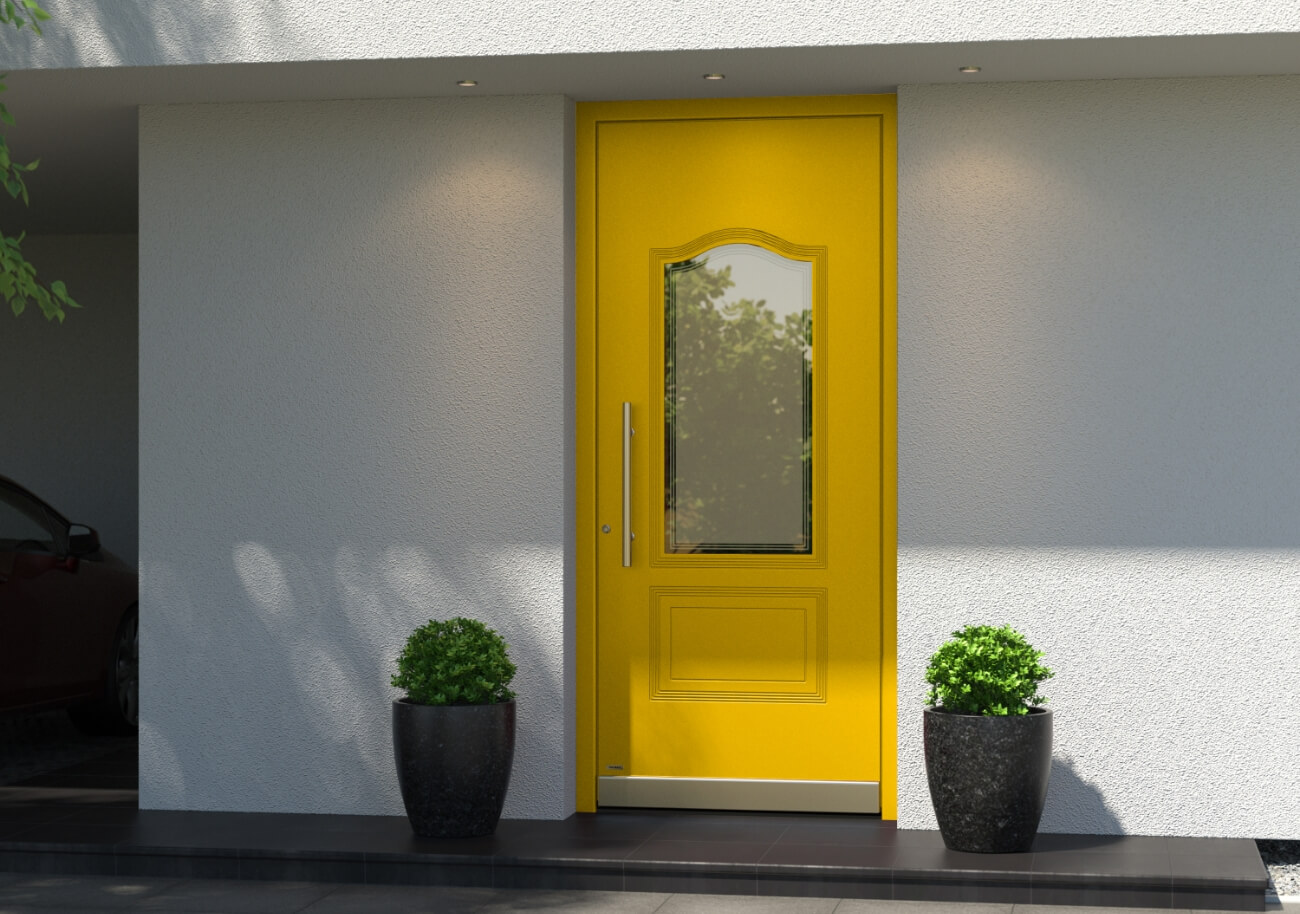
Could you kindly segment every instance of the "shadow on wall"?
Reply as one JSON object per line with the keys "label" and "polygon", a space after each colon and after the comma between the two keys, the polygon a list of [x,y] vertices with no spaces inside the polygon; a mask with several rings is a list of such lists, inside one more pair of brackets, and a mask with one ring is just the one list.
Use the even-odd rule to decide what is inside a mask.
{"label": "shadow on wall", "polygon": [[[43,28],[44,36],[38,39],[15,42],[5,52],[12,60],[6,65],[12,70],[30,69],[39,61],[56,60],[59,67],[104,66],[106,61],[115,66],[156,65],[159,60],[188,60],[196,50],[211,46],[211,39],[229,25],[231,18],[224,7],[208,3],[142,4],[94,2],[76,4],[75,13],[69,3],[56,0],[46,6],[52,18]],[[277,4],[261,4],[256,19],[259,31],[266,35],[283,34],[288,22]],[[246,45],[253,36],[246,34],[239,36],[240,43]]]}
{"label": "shadow on wall", "polygon": [[1098,835],[1100,844],[1111,840],[1100,836],[1124,834],[1120,821],[1098,788],[1079,774],[1071,757],[1058,755],[1053,757],[1047,797],[1039,832]]}
{"label": "shadow on wall", "polygon": [[[486,547],[439,560],[425,549],[399,546],[370,551],[343,544],[328,558],[307,559],[248,541],[233,547],[233,570],[247,599],[214,600],[192,586],[192,576],[160,563],[147,570],[145,609],[165,605],[169,611],[145,619],[141,654],[150,655],[155,676],[144,679],[142,705],[160,708],[141,728],[141,808],[204,809],[402,815],[391,749],[390,701],[401,694],[387,683],[408,632],[429,619],[465,615],[483,620],[506,638],[519,671],[514,684],[521,706],[516,761],[507,802],[507,817],[558,818],[568,813],[564,775],[563,590],[563,557],[559,550],[527,545]],[[163,646],[183,644],[238,645],[238,649],[169,656]],[[150,680],[184,685],[157,696],[148,689]],[[214,708],[221,708],[222,726],[210,727]]]}

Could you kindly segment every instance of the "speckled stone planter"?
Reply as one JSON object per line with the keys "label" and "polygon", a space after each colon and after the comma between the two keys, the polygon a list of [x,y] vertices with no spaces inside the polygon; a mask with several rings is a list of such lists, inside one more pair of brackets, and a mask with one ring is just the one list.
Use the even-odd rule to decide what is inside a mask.
{"label": "speckled stone planter", "polygon": [[1029,852],[1042,814],[1051,767],[1052,711],[1034,707],[1024,716],[988,716],[951,713],[936,709],[924,710],[925,757],[931,798],[944,842],[950,850],[983,853]]}
{"label": "speckled stone planter", "polygon": [[471,837],[492,834],[500,817],[510,778],[515,742],[516,702],[481,705],[430,706],[414,704],[404,699],[392,702],[393,745],[400,789],[411,827],[421,837]]}

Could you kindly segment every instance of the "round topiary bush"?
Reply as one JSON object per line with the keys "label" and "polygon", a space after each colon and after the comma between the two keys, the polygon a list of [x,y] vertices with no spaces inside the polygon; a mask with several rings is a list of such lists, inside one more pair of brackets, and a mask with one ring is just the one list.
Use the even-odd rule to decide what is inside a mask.
{"label": "round topiary bush", "polygon": [[932,686],[926,700],[931,707],[941,702],[941,711],[992,716],[1023,715],[1028,713],[1030,705],[1042,704],[1048,699],[1037,693],[1039,684],[1055,674],[1039,663],[1043,653],[1033,649],[1024,636],[1009,625],[998,628],[987,625],[971,625],[958,632],[931,657],[925,680]]}
{"label": "round topiary bush", "polygon": [[508,687],[517,670],[507,655],[507,645],[498,633],[475,620],[457,617],[444,621],[431,620],[412,633],[398,659],[398,673],[391,677],[392,685],[406,690],[409,702],[425,705],[469,705],[502,703],[513,699],[516,695]]}

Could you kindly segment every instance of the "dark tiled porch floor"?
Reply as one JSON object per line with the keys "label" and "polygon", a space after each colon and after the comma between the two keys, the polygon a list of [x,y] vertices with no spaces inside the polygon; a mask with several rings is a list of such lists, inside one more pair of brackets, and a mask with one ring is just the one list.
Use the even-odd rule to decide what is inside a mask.
{"label": "dark tiled porch floor", "polygon": [[973,855],[947,851],[936,832],[904,831],[873,817],[637,811],[609,811],[560,821],[505,820],[491,838],[445,841],[416,838],[403,817],[149,811],[136,809],[134,757],[124,752],[0,789],[0,871],[531,888],[573,888],[606,890],[1242,910],[1264,910],[1267,875],[1253,841],[1122,836],[1040,835],[1031,854]]}

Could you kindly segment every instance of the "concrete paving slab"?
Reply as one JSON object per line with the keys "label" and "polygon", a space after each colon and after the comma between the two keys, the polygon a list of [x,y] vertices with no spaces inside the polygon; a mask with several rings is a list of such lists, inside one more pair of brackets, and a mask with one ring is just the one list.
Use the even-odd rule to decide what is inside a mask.
{"label": "concrete paving slab", "polygon": [[262,883],[234,880],[209,880],[191,879],[169,886],[136,902],[130,910],[155,914],[186,914],[218,911],[224,914],[294,914],[331,893],[335,887],[328,884],[297,882],[278,882]]}
{"label": "concrete paving slab", "polygon": [[301,909],[302,914],[427,914],[475,914],[502,893],[497,890],[459,887],[340,885],[334,887],[328,894]]}
{"label": "concrete paving slab", "polygon": [[496,896],[482,907],[476,910],[475,914],[513,914],[517,912],[553,912],[565,914],[653,914],[664,911],[665,902],[671,900],[669,895],[655,893],[579,891],[493,890]]}
{"label": "concrete paving slab", "polygon": [[0,886],[0,912],[12,907],[28,907],[63,911],[78,907],[120,911],[133,909],[141,901],[176,884],[178,880],[161,878],[37,875],[23,875]]}
{"label": "concrete paving slab", "polygon": [[[1013,908],[1018,907],[1011,904],[1002,904],[963,902],[937,902],[898,900],[873,900],[847,899],[841,901],[834,914],[1013,914]],[[1117,914],[1121,909],[1110,909],[1110,914]]]}
{"label": "concrete paving slab", "polygon": [[833,914],[838,903],[838,899],[723,895],[703,895],[673,894],[655,914]]}

